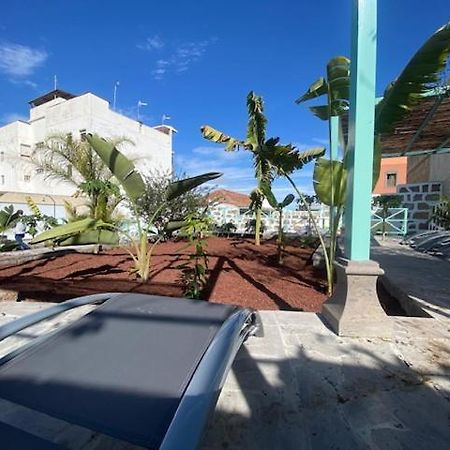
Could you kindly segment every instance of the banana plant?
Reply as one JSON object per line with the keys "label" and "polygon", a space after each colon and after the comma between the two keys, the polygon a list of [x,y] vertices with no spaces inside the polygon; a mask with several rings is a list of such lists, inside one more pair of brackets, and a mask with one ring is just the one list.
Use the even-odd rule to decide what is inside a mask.
{"label": "banana plant", "polygon": [[262,98],[251,91],[247,96],[248,121],[246,138],[242,140],[231,137],[207,125],[201,127],[201,132],[203,137],[213,142],[225,144],[225,151],[234,151],[240,148],[252,152],[255,171],[255,177],[257,181],[257,187],[251,192],[252,204],[252,208],[255,213],[256,224],[255,229],[255,245],[260,245],[260,234],[262,211],[262,207],[264,195],[261,189],[262,183],[267,183],[271,184],[273,180],[273,174],[264,157],[264,152],[266,147],[271,144],[271,140],[266,140],[266,128],[267,120],[264,114],[264,104]]}
{"label": "banana plant", "polygon": [[[447,65],[450,48],[450,22],[440,28],[424,43],[410,60],[397,79],[388,85],[383,98],[375,107],[375,122],[373,168],[373,188],[379,177],[382,154],[380,140],[383,133],[391,132],[397,123],[402,120],[417,103],[423,95],[435,89]],[[349,105],[350,61],[344,57],[337,57],[330,60],[327,66],[327,79],[321,78],[312,84],[304,94],[295,101],[300,103],[327,95],[327,104],[310,107],[311,112],[321,119],[330,121],[331,116],[340,116],[348,110]],[[328,258],[328,263],[332,265],[336,249],[336,240],[338,223],[345,204],[345,199],[347,172],[347,145],[343,139],[341,143],[344,153],[342,161],[321,159],[317,160],[314,175],[314,185],[316,193],[322,203],[336,208],[335,214],[330,215],[334,220],[331,229],[331,241]]]}
{"label": "banana plant", "polygon": [[278,223],[277,246],[277,254],[278,264],[281,265],[283,264],[283,251],[285,243],[283,227],[283,209],[288,206],[293,202],[295,198],[293,194],[289,194],[280,202],[278,202],[272,191],[271,187],[268,185],[264,185],[263,188],[264,194],[271,207],[275,209],[278,213]]}
{"label": "banana plant", "polygon": [[0,234],[2,234],[7,230],[13,226],[15,221],[20,217],[20,212],[18,211],[14,211],[14,209],[13,205],[11,205],[4,207],[0,212]]}
{"label": "banana plant", "polygon": [[[388,85],[381,101],[377,103],[375,110],[375,125],[373,171],[373,187],[378,180],[381,161],[381,148],[380,139],[383,134],[393,131],[397,123],[402,120],[419,101],[425,95],[437,87],[447,66],[450,49],[450,22],[438,29],[417,51],[402,71],[399,77]],[[327,66],[327,80],[321,78],[312,84],[304,94],[296,100],[297,104],[327,95],[327,104],[323,105],[310,107],[311,112],[322,120],[329,120],[331,116],[342,116],[349,108],[350,59],[340,56],[330,60]],[[332,171],[320,171],[321,177],[328,174],[331,179],[334,172],[343,177],[347,176],[344,166],[344,170],[336,168]],[[343,182],[342,178],[332,182],[328,181],[328,185],[332,190],[337,184],[338,189]],[[345,164],[346,142],[342,141],[344,151],[344,159],[331,165]],[[321,198],[319,193],[317,192],[321,201],[327,205],[327,198]],[[317,181],[315,185],[318,186],[322,179]],[[341,200],[345,201],[345,196],[341,196]]]}
{"label": "banana plant", "polygon": [[277,174],[276,167],[272,162],[284,160],[285,165],[289,162],[292,166],[299,167],[310,160],[315,158],[318,153],[323,154],[322,149],[312,149],[308,152],[300,153],[291,144],[285,145],[279,145],[279,138],[272,138],[266,139],[266,128],[267,120],[264,114],[264,104],[262,98],[251,91],[247,96],[248,123],[246,139],[240,139],[232,137],[207,125],[201,126],[201,132],[204,138],[215,143],[223,144],[226,151],[235,151],[242,149],[252,153],[257,186],[250,195],[252,208],[255,213],[256,224],[255,229],[255,244],[260,246],[260,233],[263,201],[265,197],[264,190],[265,185],[271,186],[272,182]]}
{"label": "banana plant", "polygon": [[[103,139],[98,136],[89,134],[86,139],[122,187],[130,202],[131,207],[138,230],[138,238],[134,239],[122,230],[115,226],[96,219],[89,218],[76,221],[54,228],[36,237],[31,243],[35,243],[62,237],[66,239],[75,238],[85,231],[96,233],[108,231],[115,231],[123,234],[131,241],[134,248],[134,252],[125,249],[132,257],[134,264],[130,271],[137,273],[138,278],[143,282],[147,281],[150,274],[151,260],[154,249],[162,238],[156,235],[154,243],[149,243],[149,236],[152,223],[158,213],[157,210],[151,222],[143,226],[136,211],[136,206],[145,192],[146,188],[144,180],[131,161],[116,148],[114,144]],[[177,181],[169,184],[165,193],[165,200],[169,201],[206,182],[220,177],[222,173],[213,172]],[[184,223],[181,221],[177,223],[169,223],[168,227],[174,230],[182,227]]]}

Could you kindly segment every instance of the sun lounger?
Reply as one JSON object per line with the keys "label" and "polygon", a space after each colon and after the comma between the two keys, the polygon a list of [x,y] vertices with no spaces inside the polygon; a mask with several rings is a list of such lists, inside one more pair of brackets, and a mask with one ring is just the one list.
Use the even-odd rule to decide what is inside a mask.
{"label": "sun lounger", "polygon": [[[137,294],[104,294],[78,298],[0,326],[0,340],[58,313],[84,304],[101,303],[96,309],[74,322],[50,335],[40,338],[0,359],[0,397],[10,401],[90,429],[146,448],[166,450],[197,448],[209,415],[214,407],[231,365],[240,346],[247,337],[255,333],[258,327],[256,313],[248,309],[199,301]],[[36,437],[36,445],[21,446],[20,442],[30,442],[34,437],[5,423],[0,428],[0,443],[17,441],[17,448],[42,448],[42,439]],[[58,448],[56,444],[49,443],[48,449]]]}

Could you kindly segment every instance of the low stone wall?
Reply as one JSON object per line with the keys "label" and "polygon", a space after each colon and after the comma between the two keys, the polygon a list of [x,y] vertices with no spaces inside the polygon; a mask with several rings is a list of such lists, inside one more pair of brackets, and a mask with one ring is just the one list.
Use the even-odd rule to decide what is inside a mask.
{"label": "low stone wall", "polygon": [[10,266],[23,264],[27,262],[58,256],[64,255],[68,253],[99,253],[101,245],[96,244],[89,245],[69,246],[64,247],[50,248],[44,247],[21,251],[4,252],[0,253],[0,267]]}
{"label": "low stone wall", "polygon": [[442,185],[438,182],[429,182],[425,183],[419,183],[400,185],[397,186],[397,195],[402,198],[402,207],[408,208],[408,232],[415,232],[428,229],[433,207],[440,202],[442,191]]}
{"label": "low stone wall", "polygon": [[[220,226],[226,223],[233,223],[237,228],[236,233],[244,233],[246,228],[246,223],[255,216],[251,211],[241,214],[240,208],[227,206],[218,205],[210,208],[210,214],[216,225]],[[283,211],[283,230],[287,233],[303,233],[311,227],[310,221],[307,211],[289,210]],[[278,211],[272,210],[263,210],[262,219],[264,226],[265,233],[270,234],[276,233],[278,229],[278,225],[279,215]],[[318,223],[319,227],[323,227],[322,215],[320,211],[313,211],[313,215]]]}

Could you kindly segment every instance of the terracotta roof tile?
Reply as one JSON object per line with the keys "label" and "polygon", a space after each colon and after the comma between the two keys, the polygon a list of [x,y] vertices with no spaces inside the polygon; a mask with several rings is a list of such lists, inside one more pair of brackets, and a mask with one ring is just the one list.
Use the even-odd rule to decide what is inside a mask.
{"label": "terracotta roof tile", "polygon": [[214,202],[230,204],[239,207],[248,207],[250,203],[250,199],[248,195],[228,190],[223,189],[219,189],[214,191],[210,193],[208,197],[209,201],[214,201]]}

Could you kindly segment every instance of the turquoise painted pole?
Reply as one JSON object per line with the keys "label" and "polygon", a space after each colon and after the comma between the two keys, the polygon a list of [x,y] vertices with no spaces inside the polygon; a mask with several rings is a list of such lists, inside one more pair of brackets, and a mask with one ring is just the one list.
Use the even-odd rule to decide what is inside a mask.
{"label": "turquoise painted pole", "polygon": [[345,215],[345,254],[348,259],[358,261],[370,260],[370,229],[374,127],[376,67],[377,15],[377,0],[352,0],[352,30],[350,104],[348,149],[349,153],[348,168],[347,195]]}

